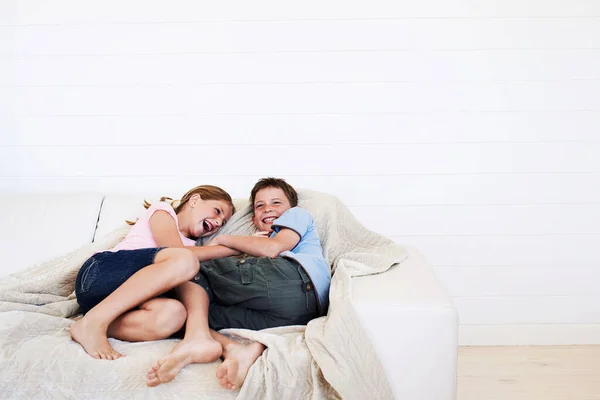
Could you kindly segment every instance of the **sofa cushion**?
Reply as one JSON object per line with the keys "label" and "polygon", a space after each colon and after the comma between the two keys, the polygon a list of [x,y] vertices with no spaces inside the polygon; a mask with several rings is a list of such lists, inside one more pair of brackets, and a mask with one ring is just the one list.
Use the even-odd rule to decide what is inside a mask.
{"label": "sofa cushion", "polygon": [[3,257],[3,261],[0,266],[0,277],[20,271],[40,262],[62,255],[92,241],[103,197],[98,194],[50,194],[46,195],[34,194],[21,194],[13,195],[9,194],[0,197],[0,250]]}
{"label": "sofa cushion", "polygon": [[[107,195],[104,199],[97,226],[96,233],[94,239],[99,240],[116,229],[126,226],[125,220],[134,221],[145,212],[145,208],[143,207],[144,197],[140,195]],[[149,202],[156,201],[154,198],[146,198]]]}

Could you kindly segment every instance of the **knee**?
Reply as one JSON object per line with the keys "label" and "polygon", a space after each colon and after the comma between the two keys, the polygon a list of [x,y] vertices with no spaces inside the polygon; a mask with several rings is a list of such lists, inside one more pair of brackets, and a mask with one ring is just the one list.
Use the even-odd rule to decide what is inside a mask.
{"label": "knee", "polygon": [[186,280],[190,280],[198,273],[200,268],[198,259],[193,253],[193,252],[187,249],[172,249],[177,251],[172,255],[172,266],[180,273],[182,278]]}
{"label": "knee", "polygon": [[187,317],[187,313],[182,303],[176,300],[170,300],[161,305],[160,310],[157,310],[156,317],[151,329],[153,333],[157,338],[162,339],[167,338],[180,330],[184,325]]}

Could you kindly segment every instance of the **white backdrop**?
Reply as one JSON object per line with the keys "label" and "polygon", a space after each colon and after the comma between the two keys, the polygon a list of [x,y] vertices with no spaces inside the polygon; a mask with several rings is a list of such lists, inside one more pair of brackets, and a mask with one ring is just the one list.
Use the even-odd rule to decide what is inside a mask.
{"label": "white backdrop", "polygon": [[460,309],[462,344],[497,344],[600,343],[600,133],[600,2],[589,0],[481,0],[425,0],[416,2],[370,1],[306,1],[289,4],[273,1],[236,2],[178,1],[108,1],[91,3],[72,0],[4,0],[0,4],[0,192],[47,192],[156,193],[176,195],[202,182],[220,185],[236,196],[246,196],[255,180],[266,175],[285,177],[293,186],[331,192],[342,198],[368,227],[419,248],[426,256]]}

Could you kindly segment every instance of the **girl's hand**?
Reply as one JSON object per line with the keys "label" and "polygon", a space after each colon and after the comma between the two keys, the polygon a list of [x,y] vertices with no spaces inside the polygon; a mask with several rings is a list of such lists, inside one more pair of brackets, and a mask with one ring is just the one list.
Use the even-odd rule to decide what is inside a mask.
{"label": "girl's hand", "polygon": [[271,232],[269,231],[260,231],[255,233],[251,236],[258,237],[264,237],[268,238],[270,236]]}

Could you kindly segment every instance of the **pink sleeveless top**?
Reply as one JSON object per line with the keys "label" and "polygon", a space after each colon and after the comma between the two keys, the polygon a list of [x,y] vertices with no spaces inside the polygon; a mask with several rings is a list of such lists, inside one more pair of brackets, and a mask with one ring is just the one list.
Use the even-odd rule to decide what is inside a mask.
{"label": "pink sleeveless top", "polygon": [[172,216],[175,221],[179,234],[184,246],[194,246],[196,241],[186,237],[179,231],[178,218],[172,206],[165,202],[156,202],[146,211],[145,215],[141,217],[131,229],[125,239],[115,246],[111,251],[115,252],[121,250],[133,250],[145,248],[152,248],[159,247],[156,243],[153,237],[150,226],[150,218],[156,211],[161,210],[168,212]]}

